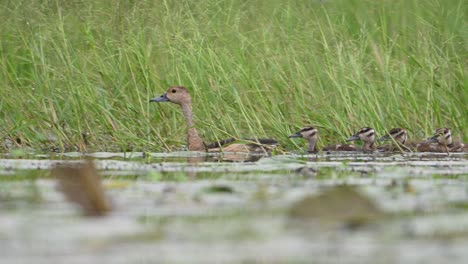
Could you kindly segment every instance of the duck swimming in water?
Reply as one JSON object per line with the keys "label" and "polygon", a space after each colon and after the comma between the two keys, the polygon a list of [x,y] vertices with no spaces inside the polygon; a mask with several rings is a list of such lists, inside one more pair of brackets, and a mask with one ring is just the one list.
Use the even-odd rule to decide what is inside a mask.
{"label": "duck swimming in water", "polygon": [[[311,153],[317,153],[319,150],[316,145],[316,144],[318,140],[318,129],[312,126],[308,126],[303,128],[295,133],[289,136],[289,138],[303,138],[307,140],[309,144],[308,145],[308,152]],[[358,149],[353,145],[347,144],[336,144],[334,145],[327,145],[324,149],[323,147],[323,151],[354,151]]]}
{"label": "duck swimming in water", "polygon": [[308,147],[308,152],[311,153],[318,153],[318,148],[317,150],[316,145],[318,138],[318,131],[315,127],[309,126],[304,128],[293,134],[292,134],[287,138],[303,138],[307,140],[309,144]]}
{"label": "duck swimming in water", "polygon": [[372,128],[368,127],[364,127],[359,130],[353,135],[346,140],[347,141],[352,141],[359,140],[363,141],[364,144],[362,148],[363,151],[371,151],[375,149],[375,137],[376,139],[375,130]]}
{"label": "duck swimming in water", "polygon": [[452,137],[451,130],[448,128],[439,128],[435,130],[434,134],[430,137],[424,142],[417,145],[417,151],[422,152],[465,152],[465,144],[458,142],[454,143]]}
{"label": "duck swimming in water", "polygon": [[184,115],[187,128],[187,135],[188,149],[191,151],[227,152],[243,152],[241,153],[249,152],[253,153],[260,152],[266,153],[276,146],[279,143],[273,139],[242,139],[241,141],[246,142],[246,144],[242,143],[234,143],[239,140],[232,138],[216,142],[209,144],[205,144],[199,135],[197,130],[194,126],[191,97],[189,92],[185,87],[179,86],[172,86],[162,95],[149,100],[152,102],[170,102],[180,106]]}
{"label": "duck swimming in water", "polygon": [[401,128],[392,128],[387,134],[378,139],[378,141],[388,141],[392,140],[393,142],[389,144],[385,144],[377,147],[378,150],[384,152],[406,151],[411,151],[410,147],[406,145],[405,145],[407,141],[408,137],[407,132],[405,129]]}

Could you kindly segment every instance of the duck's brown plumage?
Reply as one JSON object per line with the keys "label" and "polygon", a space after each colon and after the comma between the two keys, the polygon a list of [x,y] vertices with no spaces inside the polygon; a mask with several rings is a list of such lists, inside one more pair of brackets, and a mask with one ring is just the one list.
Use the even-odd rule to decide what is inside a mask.
{"label": "duck's brown plumage", "polygon": [[236,139],[232,138],[215,142],[209,144],[205,144],[198,134],[198,132],[194,126],[191,97],[189,92],[185,87],[179,86],[172,86],[164,94],[159,97],[151,99],[150,102],[169,102],[177,104],[182,108],[183,115],[184,115],[187,127],[187,135],[188,149],[191,151],[208,151],[213,152],[213,151],[236,152],[258,152],[272,149],[272,145],[278,145],[277,141],[273,139],[249,139],[243,141],[248,141],[248,144],[238,144],[240,143],[230,144],[236,141]]}
{"label": "duck's brown plumage", "polygon": [[452,152],[466,152],[468,151],[464,143],[458,142],[450,144],[437,144],[425,142],[424,142],[417,144],[416,148],[418,152],[437,152],[441,153]]}
{"label": "duck's brown plumage", "polygon": [[253,139],[249,139],[245,138],[241,139],[232,138],[228,138],[228,139],[221,140],[207,144],[205,145],[207,149],[211,149],[220,148],[227,145],[237,141],[243,141],[248,145],[277,145],[278,141],[268,138]]}
{"label": "duck's brown plumage", "polygon": [[355,145],[351,144],[330,144],[332,145],[328,145],[322,149],[324,150],[322,151],[357,151],[358,149]]}

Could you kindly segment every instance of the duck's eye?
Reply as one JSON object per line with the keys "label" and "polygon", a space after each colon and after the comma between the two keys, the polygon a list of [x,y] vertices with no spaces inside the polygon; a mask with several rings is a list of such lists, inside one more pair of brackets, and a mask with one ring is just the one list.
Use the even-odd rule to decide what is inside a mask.
{"label": "duck's eye", "polygon": [[176,89],[174,89],[173,88],[172,93],[176,93]]}

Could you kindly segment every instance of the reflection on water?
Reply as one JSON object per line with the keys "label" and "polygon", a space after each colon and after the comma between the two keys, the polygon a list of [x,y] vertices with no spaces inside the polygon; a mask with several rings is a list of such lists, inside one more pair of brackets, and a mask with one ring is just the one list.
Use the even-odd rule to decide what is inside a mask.
{"label": "reflection on water", "polygon": [[75,153],[53,156],[32,154],[21,160],[4,158],[0,160],[0,255],[3,263],[83,263],[186,262],[193,263],[222,262],[309,263],[312,259],[317,262],[376,263],[467,263],[468,257],[468,154],[420,154],[412,153],[385,155],[381,154],[341,153],[302,156],[295,154],[267,157],[247,157],[187,152],[172,153],[93,153],[96,167],[103,178],[103,186],[114,211],[101,218],[87,218],[82,215],[80,207],[68,200],[57,188],[57,182],[49,171],[55,167],[82,164],[84,155]]}

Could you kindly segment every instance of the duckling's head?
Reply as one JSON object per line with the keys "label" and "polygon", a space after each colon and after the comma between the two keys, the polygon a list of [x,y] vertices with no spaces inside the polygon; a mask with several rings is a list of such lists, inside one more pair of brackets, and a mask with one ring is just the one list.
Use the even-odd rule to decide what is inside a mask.
{"label": "duckling's head", "polygon": [[405,143],[407,139],[407,132],[405,129],[401,128],[393,128],[385,135],[378,139],[378,141],[384,141],[393,139],[394,140],[399,143],[404,144],[406,144]]}
{"label": "duckling's head", "polygon": [[357,131],[353,136],[349,137],[346,141],[350,141],[359,140],[359,139],[365,142],[374,142],[375,140],[375,130],[372,128],[368,127],[364,127]]}
{"label": "duckling's head", "polygon": [[309,126],[308,126],[289,136],[289,138],[304,138],[308,140],[316,140],[318,136],[318,131],[315,127]]}
{"label": "duckling's head", "polygon": [[447,144],[447,145],[452,144],[452,139],[451,132],[449,128],[439,128],[437,129],[436,129],[433,135],[427,139],[428,144],[429,143],[432,143]]}
{"label": "duckling's head", "polygon": [[191,103],[191,97],[188,91],[185,87],[179,86],[173,86],[168,89],[163,95],[150,99],[150,102],[171,102],[180,105],[190,105]]}

